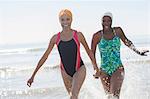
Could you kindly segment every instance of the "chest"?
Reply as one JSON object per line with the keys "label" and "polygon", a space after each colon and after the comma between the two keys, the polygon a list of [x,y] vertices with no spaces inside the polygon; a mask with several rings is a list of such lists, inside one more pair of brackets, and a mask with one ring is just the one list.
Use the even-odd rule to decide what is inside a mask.
{"label": "chest", "polygon": [[108,40],[103,37],[101,39],[98,45],[99,47],[99,49],[104,49],[102,50],[107,49],[112,49],[117,48],[117,49],[121,47],[119,46],[121,46],[119,37],[115,36],[110,40]]}

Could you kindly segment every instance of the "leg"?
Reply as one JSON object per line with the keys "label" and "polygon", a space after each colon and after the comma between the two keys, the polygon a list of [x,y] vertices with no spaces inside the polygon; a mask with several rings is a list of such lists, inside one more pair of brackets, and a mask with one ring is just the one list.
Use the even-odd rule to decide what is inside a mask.
{"label": "leg", "polygon": [[115,99],[119,99],[120,92],[123,81],[124,77],[124,68],[123,67],[119,67],[112,75],[111,78],[110,82],[111,80],[110,90],[113,95],[115,98]]}
{"label": "leg", "polygon": [[101,73],[100,77],[104,90],[106,94],[109,94],[110,92],[110,76],[103,71],[101,69]]}
{"label": "leg", "polygon": [[81,87],[85,79],[86,75],[86,70],[85,66],[81,66],[79,70],[74,74],[73,79],[71,92],[72,94],[71,93],[71,98],[69,99],[78,99],[78,95]]}
{"label": "leg", "polygon": [[72,85],[72,77],[68,75],[65,71],[61,70],[61,72],[64,84],[67,90],[68,94],[70,94]]}

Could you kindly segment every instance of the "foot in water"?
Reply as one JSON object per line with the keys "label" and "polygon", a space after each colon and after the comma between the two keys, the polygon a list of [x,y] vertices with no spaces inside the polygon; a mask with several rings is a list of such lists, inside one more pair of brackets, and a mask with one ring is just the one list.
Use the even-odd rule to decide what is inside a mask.
{"label": "foot in water", "polygon": [[104,99],[120,99],[117,97],[113,96],[113,94],[107,94]]}

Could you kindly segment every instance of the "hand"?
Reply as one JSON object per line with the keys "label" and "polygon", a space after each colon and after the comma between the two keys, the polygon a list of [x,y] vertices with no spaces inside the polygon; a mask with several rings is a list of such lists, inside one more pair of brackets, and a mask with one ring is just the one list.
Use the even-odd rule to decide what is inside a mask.
{"label": "hand", "polygon": [[30,88],[32,84],[34,79],[32,76],[27,82],[27,84]]}
{"label": "hand", "polygon": [[147,55],[146,53],[150,51],[148,50],[142,50],[144,51],[140,52],[140,55],[144,56],[148,56]]}
{"label": "hand", "polygon": [[99,69],[97,69],[96,71],[95,69],[95,74],[93,76],[97,79],[100,77],[101,73]]}

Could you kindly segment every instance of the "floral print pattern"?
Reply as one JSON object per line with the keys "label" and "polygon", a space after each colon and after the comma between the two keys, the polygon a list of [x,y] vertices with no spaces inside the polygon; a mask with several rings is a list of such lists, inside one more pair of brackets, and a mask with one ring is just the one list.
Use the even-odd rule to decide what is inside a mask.
{"label": "floral print pattern", "polygon": [[122,63],[120,57],[120,48],[121,44],[120,39],[118,36],[115,36],[113,39],[109,40],[105,39],[102,35],[102,37],[98,45],[101,57],[101,69],[109,75],[110,75],[114,74],[112,73],[116,71],[118,67],[122,65]]}

